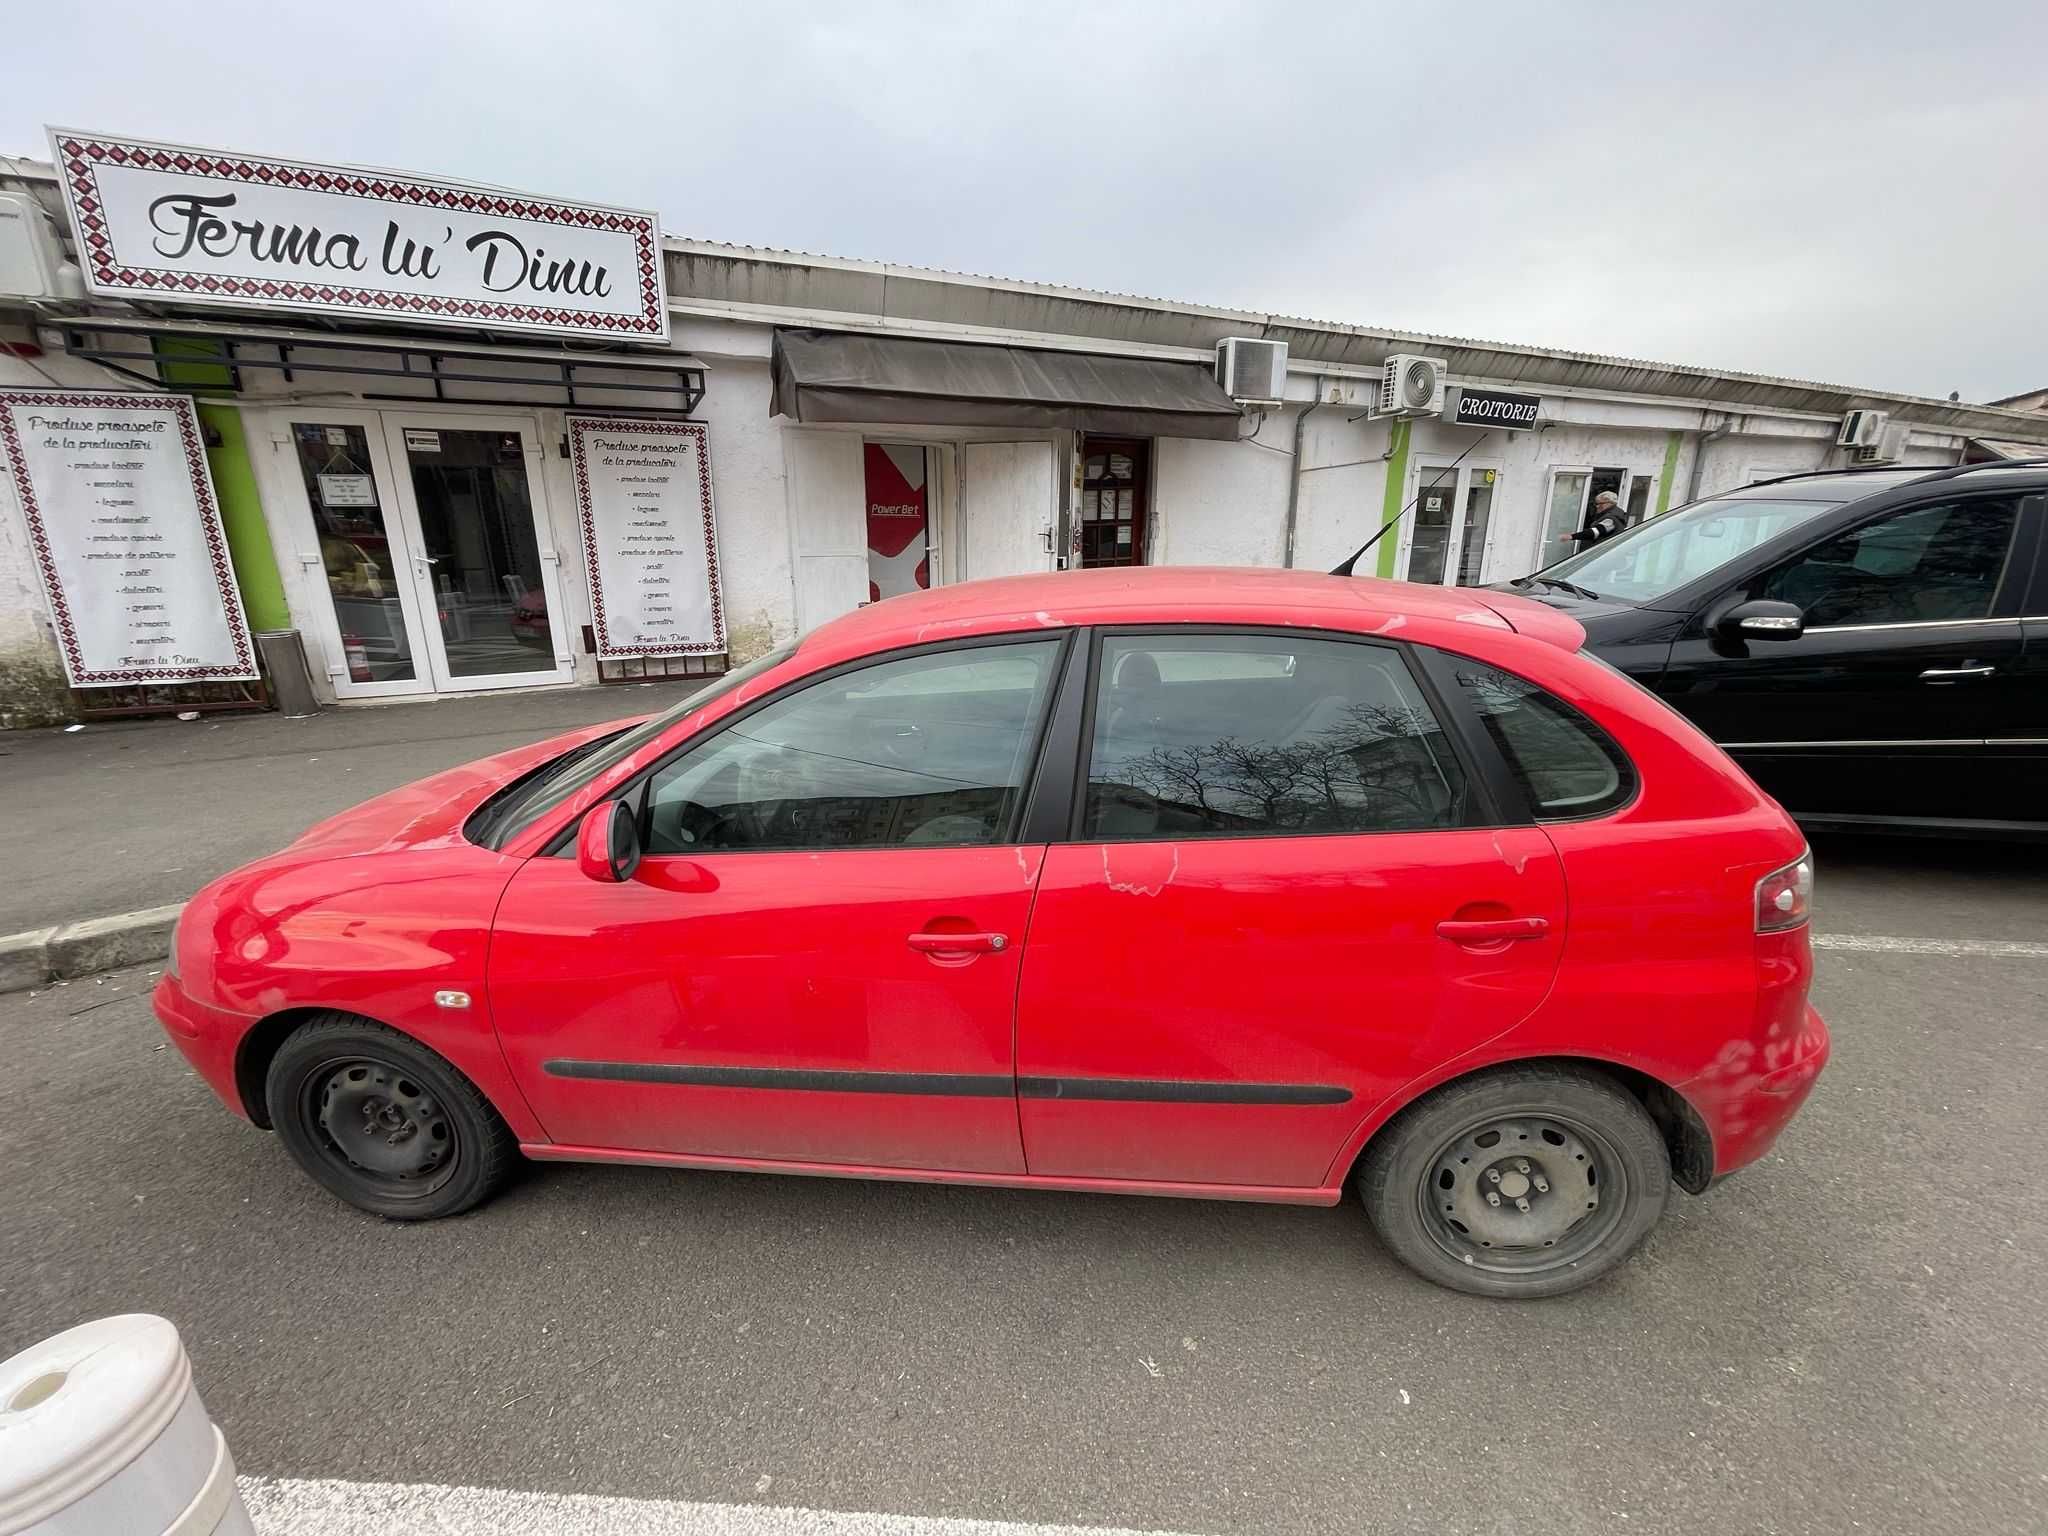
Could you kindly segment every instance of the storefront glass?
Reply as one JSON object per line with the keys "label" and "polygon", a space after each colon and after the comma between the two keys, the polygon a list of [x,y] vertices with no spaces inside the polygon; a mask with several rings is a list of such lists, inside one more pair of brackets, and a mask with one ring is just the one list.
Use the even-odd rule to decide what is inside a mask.
{"label": "storefront glass", "polygon": [[921,445],[866,443],[863,458],[870,602],[930,587],[929,540],[930,498],[929,451]]}
{"label": "storefront glass", "polygon": [[429,567],[433,607],[450,676],[460,679],[556,670],[556,663],[522,440],[518,432],[441,428],[404,430],[404,443],[422,538],[420,556]]}
{"label": "storefront glass", "polygon": [[292,436],[311,511],[320,558],[339,631],[348,679],[358,684],[416,680],[417,676],[401,594],[402,550],[395,550],[365,429],[361,425],[301,421],[293,426]]}

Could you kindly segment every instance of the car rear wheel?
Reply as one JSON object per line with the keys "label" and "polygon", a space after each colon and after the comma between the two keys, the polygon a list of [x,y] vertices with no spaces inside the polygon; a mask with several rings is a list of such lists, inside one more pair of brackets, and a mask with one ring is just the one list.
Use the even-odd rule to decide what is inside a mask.
{"label": "car rear wheel", "polygon": [[306,1024],[286,1039],[270,1066],[266,1090],[272,1121],[290,1154],[313,1179],[339,1198],[376,1215],[399,1220],[425,1220],[459,1213],[490,1197],[518,1163],[516,1140],[483,1095],[452,1065],[416,1042],[383,1026],[344,1014],[327,1014]]}
{"label": "car rear wheel", "polygon": [[1563,1294],[1590,1283],[1622,1263],[1660,1219],[1670,1188],[1668,1152],[1654,1123],[1628,1091],[1597,1072],[1544,1066],[1506,1068],[1448,1085],[1404,1111],[1369,1143],[1356,1180],[1371,1223],[1393,1255],[1425,1277],[1453,1289],[1491,1297],[1532,1298]]}

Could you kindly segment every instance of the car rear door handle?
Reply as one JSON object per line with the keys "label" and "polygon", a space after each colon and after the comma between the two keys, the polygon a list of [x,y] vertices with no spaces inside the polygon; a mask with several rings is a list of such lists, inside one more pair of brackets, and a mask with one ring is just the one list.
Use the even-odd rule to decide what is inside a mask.
{"label": "car rear door handle", "polygon": [[1007,948],[1007,936],[1001,933],[987,932],[954,933],[921,931],[908,935],[907,942],[912,949],[927,954],[965,954],[998,952]]}
{"label": "car rear door handle", "polygon": [[1995,665],[1986,664],[1951,668],[1932,668],[1924,670],[1918,675],[1923,682],[1944,683],[1993,675],[1996,670]]}
{"label": "car rear door handle", "polygon": [[1551,927],[1547,919],[1539,916],[1470,920],[1447,920],[1439,922],[1436,929],[1439,936],[1452,942],[1467,945],[1490,944],[1543,938]]}

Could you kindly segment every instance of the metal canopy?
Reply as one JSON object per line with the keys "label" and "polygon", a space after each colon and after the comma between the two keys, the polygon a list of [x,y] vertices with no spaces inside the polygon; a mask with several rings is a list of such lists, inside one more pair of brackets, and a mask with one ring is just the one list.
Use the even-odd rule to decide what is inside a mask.
{"label": "metal canopy", "polygon": [[1240,410],[1202,364],[990,345],[778,328],[774,335],[772,412],[804,422],[849,422],[1074,429],[1108,434],[1232,440],[1242,435]]}
{"label": "metal canopy", "polygon": [[99,317],[62,322],[66,350],[153,388],[243,390],[243,370],[274,370],[291,382],[300,374],[342,375],[397,381],[384,391],[362,390],[364,400],[422,403],[552,406],[584,411],[667,418],[691,416],[705,394],[704,368],[688,355],[576,350],[555,347],[446,342],[433,338],[178,323],[167,320]]}

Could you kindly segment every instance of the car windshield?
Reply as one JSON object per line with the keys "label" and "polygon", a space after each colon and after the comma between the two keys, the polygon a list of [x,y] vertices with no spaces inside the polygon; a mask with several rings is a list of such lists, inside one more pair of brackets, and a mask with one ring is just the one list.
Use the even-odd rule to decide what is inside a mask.
{"label": "car windshield", "polygon": [[1842,503],[1838,501],[1725,498],[1700,502],[1646,522],[1522,580],[1537,585],[1551,583],[1587,595],[1645,603],[1661,598],[1758,545]]}
{"label": "car windshield", "polygon": [[464,831],[473,842],[500,849],[515,835],[669,729],[676,721],[786,661],[797,649],[793,641],[726,673],[665,711],[619,733],[588,742],[554,758],[504,787],[472,816]]}

